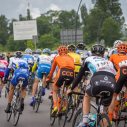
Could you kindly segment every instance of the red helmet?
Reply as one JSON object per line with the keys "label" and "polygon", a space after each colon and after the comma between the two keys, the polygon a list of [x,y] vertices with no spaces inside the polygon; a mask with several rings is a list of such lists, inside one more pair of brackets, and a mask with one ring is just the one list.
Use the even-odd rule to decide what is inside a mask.
{"label": "red helmet", "polygon": [[57,50],[60,56],[62,53],[68,54],[67,53],[68,51],[66,46],[59,46]]}
{"label": "red helmet", "polygon": [[118,53],[119,52],[126,52],[127,50],[126,49],[127,45],[124,43],[119,43],[117,46]]}

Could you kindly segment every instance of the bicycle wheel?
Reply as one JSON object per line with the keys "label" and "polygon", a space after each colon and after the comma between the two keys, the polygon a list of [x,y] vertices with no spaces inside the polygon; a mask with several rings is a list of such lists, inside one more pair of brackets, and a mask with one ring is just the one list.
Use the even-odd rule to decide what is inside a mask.
{"label": "bicycle wheel", "polygon": [[7,93],[8,95],[7,91],[7,88],[5,86],[5,98],[7,98]]}
{"label": "bicycle wheel", "polygon": [[12,104],[10,111],[10,113],[7,113],[7,120],[9,123],[12,113],[12,106],[13,106]]}
{"label": "bicycle wheel", "polygon": [[83,115],[83,111],[82,108],[79,108],[75,115],[75,116],[72,123],[72,127],[77,127],[80,123],[82,120]]}
{"label": "bicycle wheel", "polygon": [[21,97],[19,96],[21,95],[17,96],[16,103],[14,107],[13,118],[13,122],[14,126],[16,126],[19,120],[20,114],[21,114],[20,107],[21,104],[20,103]]}
{"label": "bicycle wheel", "polygon": [[74,113],[75,109],[75,107],[73,101],[73,96],[71,96],[68,98],[68,102],[67,113],[67,122],[70,122]]}
{"label": "bicycle wheel", "polygon": [[[106,126],[111,127],[112,127],[111,124],[110,120],[107,114],[104,113],[100,115],[97,117],[97,127],[108,127]],[[95,127],[96,127],[96,123],[95,122]]]}
{"label": "bicycle wheel", "polygon": [[[64,97],[61,101],[61,105],[58,113],[58,123],[59,127],[64,127],[66,123],[67,117],[67,109],[68,105],[67,101],[68,103],[67,98],[65,95]],[[65,111],[64,109],[65,107]]]}
{"label": "bicycle wheel", "polygon": [[53,99],[51,102],[50,115],[50,124],[52,127],[55,121],[56,116],[51,116],[52,111],[54,108]]}

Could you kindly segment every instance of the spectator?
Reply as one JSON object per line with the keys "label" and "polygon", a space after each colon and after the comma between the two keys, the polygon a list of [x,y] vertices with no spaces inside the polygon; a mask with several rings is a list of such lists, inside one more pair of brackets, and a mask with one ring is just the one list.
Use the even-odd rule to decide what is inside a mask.
{"label": "spectator", "polygon": [[10,57],[11,57],[10,53],[8,53],[7,60],[8,64],[10,61]]}

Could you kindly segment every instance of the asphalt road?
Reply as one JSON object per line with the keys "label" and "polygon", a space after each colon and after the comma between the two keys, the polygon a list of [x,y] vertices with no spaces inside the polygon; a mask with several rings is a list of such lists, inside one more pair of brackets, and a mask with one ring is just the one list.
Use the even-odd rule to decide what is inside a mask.
{"label": "asphalt road", "polygon": [[[50,103],[51,103],[49,99],[48,98],[50,91],[48,90],[46,90],[46,94],[43,98],[43,103],[40,104],[42,105],[40,105],[38,113],[35,113],[35,112],[29,105],[31,99],[31,95],[27,95],[25,99],[25,105],[23,113],[20,117],[19,121],[17,125],[17,127],[50,127]],[[3,89],[2,96],[0,99],[0,127],[14,127],[13,124],[13,116],[12,116],[10,121],[8,123],[6,120],[6,113],[4,112],[4,108],[5,109],[7,105],[8,99],[4,97],[4,91]],[[72,127],[72,124],[74,116],[73,116],[72,120],[68,123],[68,121],[65,126],[66,127]],[[56,127],[58,127],[58,120],[56,117],[56,120],[53,126]],[[93,109],[90,110],[92,111],[90,112],[95,113],[95,110]],[[114,125],[113,127],[115,127]]]}

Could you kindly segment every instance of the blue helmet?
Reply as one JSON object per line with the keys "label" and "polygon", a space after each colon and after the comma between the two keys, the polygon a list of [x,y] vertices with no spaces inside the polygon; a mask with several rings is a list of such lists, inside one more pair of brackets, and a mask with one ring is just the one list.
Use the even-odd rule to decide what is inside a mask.
{"label": "blue helmet", "polygon": [[53,54],[58,54],[58,52],[59,51],[55,50],[54,49]]}
{"label": "blue helmet", "polygon": [[47,48],[46,47],[43,51],[43,54],[47,54],[50,55],[51,54],[51,50]]}

